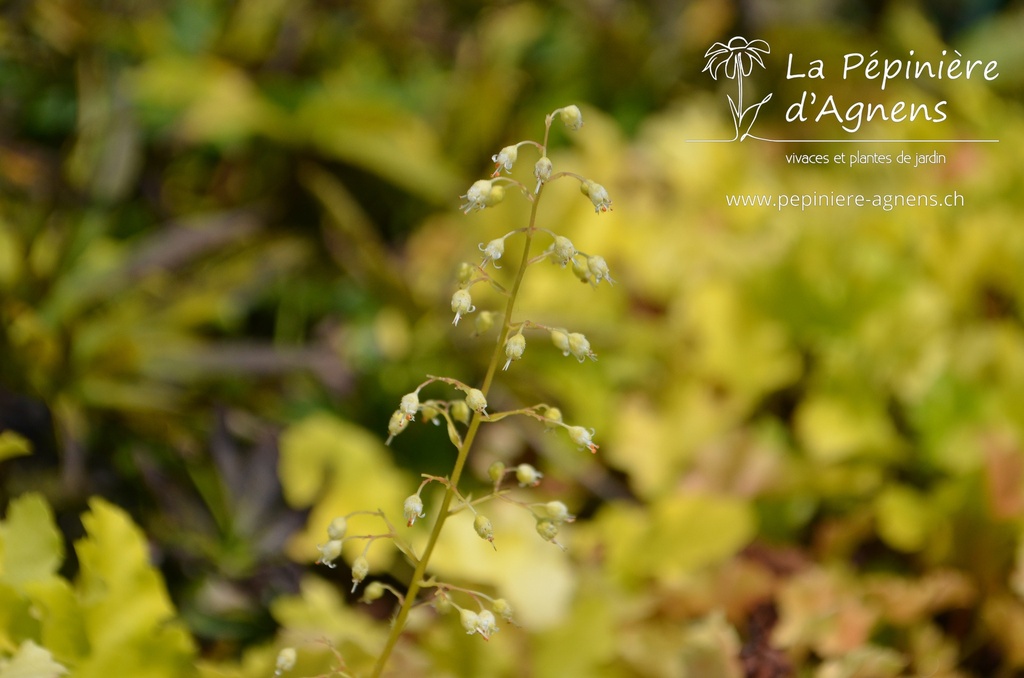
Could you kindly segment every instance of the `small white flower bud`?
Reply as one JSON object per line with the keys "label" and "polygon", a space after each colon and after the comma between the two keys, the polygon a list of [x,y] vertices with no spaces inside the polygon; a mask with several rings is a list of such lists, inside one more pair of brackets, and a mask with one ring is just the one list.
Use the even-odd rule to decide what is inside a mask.
{"label": "small white flower bud", "polygon": [[575,256],[571,261],[571,266],[573,274],[583,283],[591,282],[591,274],[589,269],[587,266],[585,261],[581,263]]}
{"label": "small white flower bud", "polygon": [[415,519],[425,517],[423,511],[424,507],[421,497],[417,494],[412,494],[404,500],[403,513],[409,527],[413,526]]}
{"label": "small white flower bud", "polygon": [[529,486],[534,487],[538,485],[543,476],[536,468],[531,465],[526,463],[522,463],[517,466],[516,471],[516,477],[520,487],[524,487]]}
{"label": "small white flower bud", "polygon": [[478,631],[479,615],[471,610],[465,609],[460,609],[460,622],[462,626],[466,631],[468,635],[472,635]]}
{"label": "small white flower bud", "polygon": [[320,552],[320,557],[315,563],[322,564],[332,569],[336,567],[335,560],[341,555],[343,543],[340,539],[331,539],[326,544],[318,545],[317,548]]}
{"label": "small white flower bud", "polygon": [[488,476],[493,483],[498,483],[504,476],[506,468],[505,464],[500,461],[494,461],[488,468]]}
{"label": "small white flower bud", "polygon": [[477,271],[476,266],[468,262],[461,262],[457,269],[456,275],[457,281],[461,284],[465,284],[472,280]]}
{"label": "small white flower bud", "polygon": [[575,521],[575,516],[569,513],[566,505],[560,501],[551,501],[543,505],[543,512],[548,518],[556,523],[571,522]]}
{"label": "small white flower bud", "polygon": [[432,603],[435,610],[441,615],[446,614],[451,610],[452,606],[451,599],[446,595],[440,594],[435,596]]}
{"label": "small white flower bud", "polygon": [[457,325],[462,315],[475,311],[475,307],[472,303],[472,298],[468,290],[464,289],[459,289],[452,295],[451,306],[452,311],[456,314],[452,324]]}
{"label": "small white flower bud", "polygon": [[583,124],[582,116],[579,108],[575,105],[570,105],[559,110],[560,119],[565,125],[567,127],[572,130],[579,130]]}
{"label": "small white flower bud", "polygon": [[450,408],[450,413],[454,420],[464,424],[468,424],[470,417],[470,410],[465,400],[452,401]]}
{"label": "small white flower bud", "polygon": [[595,212],[603,212],[611,210],[612,202],[606,189],[601,185],[591,180],[586,180],[581,185],[581,191],[584,195],[588,196],[595,207]]}
{"label": "small white flower bud", "polygon": [[[484,262],[490,261],[495,262],[503,256],[505,246],[505,242],[504,238],[499,238],[489,241],[486,246],[482,242],[477,247],[483,252],[485,257]],[[496,263],[494,268],[500,268]]]}
{"label": "small white flower bud", "polygon": [[545,427],[550,429],[562,423],[563,419],[560,409],[555,407],[548,407],[544,414],[545,420]]}
{"label": "small white flower bud", "polygon": [[278,653],[275,664],[275,675],[280,675],[285,672],[290,671],[294,668],[297,660],[297,651],[291,647],[285,647]]}
{"label": "small white flower bud", "polygon": [[583,334],[579,333],[569,333],[568,340],[569,351],[582,363],[588,357],[596,361],[596,355],[591,351],[589,342]]}
{"label": "small white flower bud", "polygon": [[506,599],[500,598],[493,601],[493,608],[496,613],[505,620],[511,622],[513,617],[513,609]]}
{"label": "small white flower bud", "polygon": [[492,177],[497,177],[503,168],[506,172],[510,172],[517,158],[518,151],[516,145],[503,147],[498,154],[492,156],[492,160],[497,165]]}
{"label": "small white flower bud", "polygon": [[501,202],[504,196],[504,188],[500,185],[496,185],[493,180],[479,180],[474,182],[466,194],[460,197],[464,198],[467,202],[461,206],[462,211],[466,214],[476,210],[481,210],[488,206],[492,206]]}
{"label": "small white flower bud", "polygon": [[499,631],[494,614],[489,610],[486,609],[477,614],[477,631],[484,640],[489,640],[490,636]]}
{"label": "small white flower bud", "polygon": [[332,520],[327,529],[327,533],[330,540],[339,540],[344,538],[347,530],[347,519],[340,515]]}
{"label": "small white flower bud", "polygon": [[534,174],[537,179],[537,186],[535,190],[535,193],[539,192],[541,185],[545,182],[550,179],[553,171],[553,165],[551,161],[547,156],[542,156],[536,163],[534,169]]}
{"label": "small white flower bud", "polygon": [[557,524],[553,521],[548,519],[539,519],[536,524],[536,532],[546,541],[553,541],[558,534],[559,529]]}
{"label": "small white flower bud", "polygon": [[552,255],[556,263],[563,267],[576,255],[576,250],[573,244],[569,239],[562,236],[555,236],[554,242],[552,246]]}
{"label": "small white flower bud", "polygon": [[551,339],[556,348],[562,352],[564,356],[568,356],[571,351],[569,341],[569,334],[565,330],[559,329],[552,329],[550,332]]}
{"label": "small white flower bud", "polygon": [[490,311],[481,311],[477,316],[474,322],[475,331],[477,335],[482,335],[491,329],[494,325],[494,313]]}
{"label": "small white flower bud", "polygon": [[594,433],[594,429],[588,430],[580,426],[569,426],[567,429],[571,440],[581,448],[585,448],[589,449],[591,453],[596,453],[599,446],[592,442],[592,437]]}
{"label": "small white flower bud", "polygon": [[403,396],[400,403],[400,411],[405,415],[408,420],[414,420],[416,414],[419,408],[419,398],[417,392],[412,392]]}
{"label": "small white flower bud", "polygon": [[505,344],[505,352],[507,360],[503,368],[506,371],[512,362],[521,359],[526,347],[526,341],[524,336],[520,332],[508,338]]}
{"label": "small white flower bud", "polygon": [[362,555],[361,555],[354,560],[352,567],[352,579],[353,583],[352,592],[354,592],[358,586],[366,577],[369,571],[369,564],[367,559]]}
{"label": "small white flower bud", "polygon": [[472,410],[486,414],[487,401],[486,398],[481,390],[472,387],[467,393],[465,400],[466,405]]}
{"label": "small white flower bud", "polygon": [[600,256],[595,255],[587,258],[587,267],[592,277],[591,281],[595,286],[603,280],[607,280],[609,284],[614,284],[614,281],[610,275],[609,268],[604,258]]}
{"label": "small white flower bud", "polygon": [[389,445],[392,439],[401,433],[407,428],[409,420],[402,410],[396,410],[390,418],[388,427],[389,435],[385,443]]}
{"label": "small white flower bud", "polygon": [[367,585],[361,598],[361,601],[365,603],[369,603],[381,598],[385,591],[384,585],[378,581],[374,581]]}
{"label": "small white flower bud", "polygon": [[482,514],[477,514],[474,520],[474,529],[479,537],[493,543],[494,538],[493,533],[493,528],[490,520]]}

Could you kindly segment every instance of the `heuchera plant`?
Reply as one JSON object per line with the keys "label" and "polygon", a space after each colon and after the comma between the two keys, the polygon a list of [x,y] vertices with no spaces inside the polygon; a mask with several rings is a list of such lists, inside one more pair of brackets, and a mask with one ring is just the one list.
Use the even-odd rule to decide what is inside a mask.
{"label": "heuchera plant", "polygon": [[[556,119],[575,132],[584,125],[580,109],[572,104],[546,115],[543,142],[525,140],[503,148],[491,158],[496,166],[491,177],[474,182],[463,197],[462,212],[468,215],[500,204],[510,189],[531,203],[528,224],[478,246],[483,255],[479,264],[461,266],[458,285],[450,300],[454,326],[475,313],[475,331],[481,337],[497,325],[493,354],[481,384],[473,385],[452,377],[430,375],[402,398],[388,425],[388,445],[418,417],[444,425],[457,454],[449,477],[424,475],[419,487],[405,499],[402,512],[407,527],[426,516],[421,492],[432,482],[446,488],[424,548],[415,550],[382,510],[362,511],[335,518],[327,528],[327,541],[319,546],[319,562],[333,568],[346,540],[363,540],[365,549],[352,563],[353,592],[369,574],[368,550],[377,540],[390,540],[415,567],[405,591],[373,580],[364,588],[363,601],[375,600],[389,591],[400,603],[385,645],[380,651],[372,675],[381,675],[405,627],[410,610],[432,589],[432,603],[439,612],[455,610],[465,631],[487,639],[499,630],[498,618],[511,623],[514,612],[507,601],[428,576],[429,562],[449,516],[466,509],[474,515],[473,528],[479,537],[494,544],[494,529],[483,509],[488,502],[499,498],[532,513],[539,537],[556,545],[560,526],[575,519],[561,501],[533,503],[516,500],[509,485],[537,486],[544,476],[528,463],[510,469],[498,461],[490,465],[491,493],[471,499],[459,491],[459,484],[480,427],[516,415],[537,420],[547,428],[562,429],[580,449],[596,453],[595,429],[564,423],[560,409],[544,403],[507,411],[489,411],[488,394],[499,369],[508,370],[526,355],[527,333],[547,333],[557,350],[582,362],[597,359],[585,335],[517,316],[517,298],[528,269],[546,260],[571,269],[576,277],[595,286],[604,281],[613,284],[605,258],[578,250],[569,239],[538,225],[539,206],[547,185],[564,178],[575,180],[598,214],[613,208],[605,187],[570,171],[557,171],[547,154],[551,126]],[[477,311],[471,292],[476,285],[488,285],[506,299],[503,312]],[[510,176],[524,146],[540,153],[529,186]],[[521,240],[520,258],[509,285],[498,280],[496,270],[505,256],[507,242]],[[355,515],[372,515],[384,523],[384,531],[372,534],[348,534],[348,521]],[[457,392],[456,397],[424,397],[425,391],[437,391],[437,385]],[[291,654],[281,660],[279,668],[295,663]]]}

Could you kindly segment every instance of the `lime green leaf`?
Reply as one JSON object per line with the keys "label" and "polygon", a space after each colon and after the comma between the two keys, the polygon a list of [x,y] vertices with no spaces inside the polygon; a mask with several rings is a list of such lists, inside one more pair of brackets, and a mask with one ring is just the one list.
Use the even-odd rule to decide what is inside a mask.
{"label": "lime green leaf", "polygon": [[75,544],[81,568],[78,584],[91,654],[76,667],[76,676],[83,678],[103,678],[115,675],[132,676],[136,678],[161,678],[181,675],[190,664],[195,651],[190,635],[174,618],[175,612],[160,574],[149,564],[145,536],[123,510],[99,498],[90,501],[90,512],[83,515],[82,520],[88,536]]}
{"label": "lime green leaf", "polygon": [[40,630],[39,638],[43,645],[52,652],[59,661],[73,665],[89,651],[84,618],[74,590],[67,580],[55,575],[42,581],[32,582],[25,585],[25,592],[31,603],[33,617],[38,620]]}
{"label": "lime green leaf", "polygon": [[[326,541],[326,527],[335,517],[353,512],[381,509],[393,517],[401,514],[403,500],[415,486],[393,465],[389,452],[380,438],[360,427],[324,413],[314,415],[291,427],[282,435],[279,474],[285,498],[293,507],[313,506],[306,531],[295,538],[290,545],[290,553],[298,560],[307,562],[316,559],[316,545]],[[367,555],[372,570],[385,566],[393,556],[393,548],[373,547]],[[359,515],[356,519],[369,530],[380,532],[384,525],[380,518]],[[363,549],[364,544],[351,539],[346,544],[344,553],[350,561]],[[364,529],[353,525],[349,529]]]}
{"label": "lime green leaf", "polygon": [[891,486],[884,489],[876,499],[875,510],[879,536],[893,548],[906,552],[919,551],[932,536],[933,517],[927,499],[914,489],[904,486]]}
{"label": "lime green leaf", "polygon": [[31,444],[27,439],[15,432],[10,430],[0,432],[0,461],[10,458],[27,455],[31,454]]}
{"label": "lime green leaf", "polygon": [[612,504],[602,511],[599,521],[609,553],[609,567],[619,575],[642,578],[650,576],[672,578],[714,563],[733,555],[753,538],[756,526],[753,509],[743,500],[707,495],[672,496],[654,504],[648,514],[641,509],[620,504]]}
{"label": "lime green leaf", "polygon": [[0,526],[0,543],[2,547],[2,558],[0,562],[0,579],[16,586],[47,578],[58,569],[63,559],[63,544],[61,536],[55,526],[51,509],[42,497],[36,494],[25,494],[11,502],[6,519]]}
{"label": "lime green leaf", "polygon": [[54,661],[49,651],[37,645],[31,641],[25,641],[19,648],[17,652],[9,661],[0,663],[0,678],[56,678],[68,673],[67,668]]}

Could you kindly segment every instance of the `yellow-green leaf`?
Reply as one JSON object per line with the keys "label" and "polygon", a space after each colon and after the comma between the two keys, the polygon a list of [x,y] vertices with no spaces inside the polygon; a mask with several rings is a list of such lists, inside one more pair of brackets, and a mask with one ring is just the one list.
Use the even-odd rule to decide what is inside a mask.
{"label": "yellow-green leaf", "polygon": [[63,541],[55,525],[51,509],[41,496],[33,493],[16,498],[10,504],[6,518],[0,526],[0,544],[2,548],[0,559],[0,579],[18,587],[28,582],[42,580],[56,572],[63,559]]}

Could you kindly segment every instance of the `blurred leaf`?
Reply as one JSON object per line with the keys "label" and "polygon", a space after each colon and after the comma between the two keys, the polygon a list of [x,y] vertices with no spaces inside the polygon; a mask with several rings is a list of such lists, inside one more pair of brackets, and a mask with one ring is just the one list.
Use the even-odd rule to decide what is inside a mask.
{"label": "blurred leaf", "polygon": [[8,507],[6,518],[0,526],[0,543],[3,557],[0,563],[0,579],[18,588],[28,583],[46,579],[55,573],[63,561],[63,541],[60,533],[56,528],[52,511],[44,499],[39,494],[25,494],[11,501]]}
{"label": "blurred leaf", "polygon": [[68,669],[55,661],[49,651],[31,641],[25,641],[19,647],[16,653],[8,660],[0,660],[0,678],[55,678],[68,674]]}
{"label": "blurred leaf", "polygon": [[[380,508],[393,517],[400,516],[403,499],[414,489],[414,484],[395,467],[381,439],[359,426],[326,413],[317,413],[288,428],[280,438],[279,474],[285,499],[292,507],[301,508],[312,506],[306,530],[291,541],[288,550],[291,557],[300,562],[310,562],[316,559],[316,546],[327,541],[326,528],[334,518],[356,511],[372,511]],[[394,554],[389,544],[371,548],[367,556],[374,570],[390,562]],[[385,528],[380,518],[361,516],[353,521],[373,527],[360,533],[381,532]],[[356,540],[347,540],[345,555],[352,560],[363,550],[364,544]]]}
{"label": "blurred leaf", "polygon": [[32,451],[31,443],[26,438],[11,430],[0,431],[0,461],[20,456],[30,455]]}
{"label": "blurred leaf", "polygon": [[81,517],[88,536],[75,544],[81,568],[77,585],[85,618],[90,652],[75,668],[75,675],[84,678],[103,678],[113,675],[131,675],[140,678],[170,678],[182,675],[191,663],[195,652],[193,641],[179,621],[175,620],[175,612],[160,574],[148,561],[148,550],[144,536],[123,510],[102,499],[94,498],[90,503],[90,511]]}
{"label": "blurred leaf", "polygon": [[915,552],[921,550],[931,537],[936,517],[926,498],[912,488],[901,485],[890,485],[882,490],[875,503],[875,510],[878,523],[878,534],[890,546],[903,552]]}
{"label": "blurred leaf", "polygon": [[327,155],[368,170],[416,195],[436,203],[454,204],[460,192],[459,177],[442,153],[438,136],[423,120],[387,101],[369,96],[355,96],[346,82],[335,82],[329,77],[322,87],[309,95],[295,115],[293,123],[294,134],[302,136]]}

